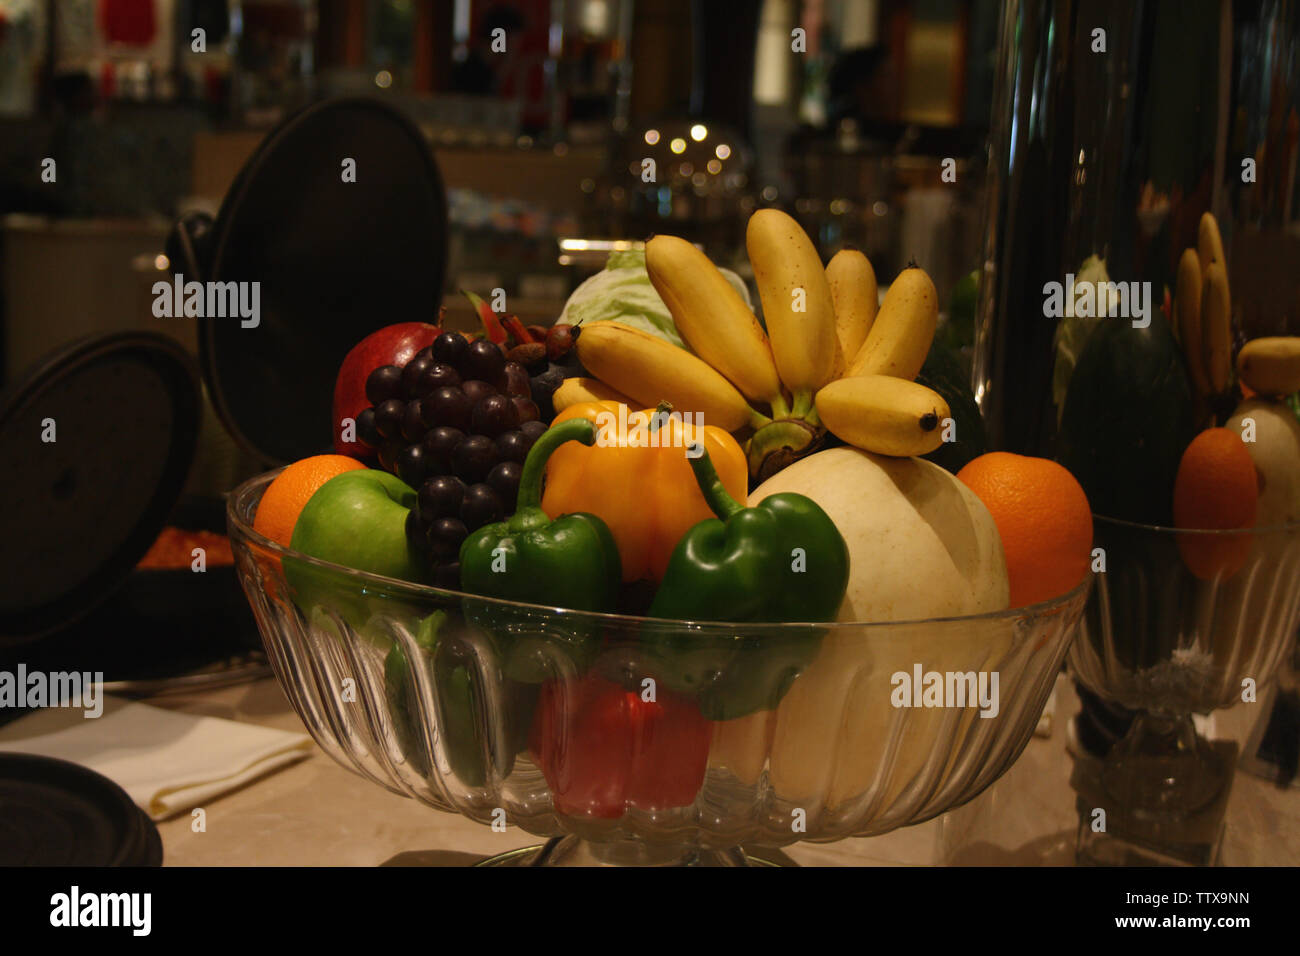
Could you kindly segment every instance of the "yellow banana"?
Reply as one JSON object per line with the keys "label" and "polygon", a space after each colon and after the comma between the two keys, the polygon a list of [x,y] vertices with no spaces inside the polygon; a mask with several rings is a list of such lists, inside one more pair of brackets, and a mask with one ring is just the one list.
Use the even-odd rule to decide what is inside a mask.
{"label": "yellow banana", "polygon": [[1205,277],[1200,314],[1202,335],[1202,353],[1207,381],[1212,394],[1222,393],[1228,387],[1231,355],[1230,303],[1226,271],[1221,261],[1211,261],[1205,270]]}
{"label": "yellow banana", "polygon": [[944,423],[951,415],[948,405],[936,391],[906,379],[883,375],[864,375],[831,382],[816,394],[816,410],[823,424],[835,435],[858,448],[879,454],[897,457],[922,455],[934,450],[942,443]]}
{"label": "yellow banana", "polygon": [[834,378],[837,338],[835,313],[826,273],[812,241],[793,218],[776,209],[763,209],[754,213],[747,224],[746,245],[759,291],[776,366],[782,382],[793,394],[793,416],[802,417],[811,407],[814,392]]}
{"label": "yellow banana", "polygon": [[1256,393],[1263,396],[1281,396],[1300,391],[1300,336],[1256,338],[1246,343],[1238,354],[1237,367],[1239,378]]}
{"label": "yellow banana", "polygon": [[1225,269],[1227,264],[1221,236],[1216,219],[1213,214],[1207,211],[1202,216],[1198,225],[1197,248],[1197,254],[1203,276],[1210,263],[1215,260],[1224,265]]}
{"label": "yellow banana", "polygon": [[1196,250],[1187,248],[1179,260],[1173,306],[1175,322],[1193,386],[1198,394],[1207,395],[1210,391],[1203,357],[1203,333],[1201,321],[1201,308],[1203,292],[1202,271]]}
{"label": "yellow banana", "polygon": [[933,341],[938,315],[937,292],[931,279],[921,268],[910,266],[902,271],[890,286],[866,338],[847,370],[847,376],[884,375],[911,380],[919,373]]}
{"label": "yellow banana", "polygon": [[601,321],[584,325],[576,346],[581,363],[604,383],[610,383],[642,406],[652,407],[663,401],[670,402],[677,411],[703,413],[705,423],[733,431],[747,425],[758,427],[770,421],[750,406],[730,382],[699,357],[658,337],[614,321]]}
{"label": "yellow banana", "polygon": [[565,380],[553,395],[553,405],[557,413],[575,404],[594,401],[616,401],[630,406],[636,404],[632,399],[595,378],[573,377]]}
{"label": "yellow banana", "polygon": [[835,313],[837,337],[846,363],[855,357],[868,334],[878,311],[878,288],[875,273],[867,257],[857,249],[843,248],[833,256],[825,269]]}
{"label": "yellow banana", "polygon": [[720,372],[745,396],[783,410],[781,384],[767,337],[754,314],[707,256],[686,240],[674,236],[658,235],[646,242],[646,266],[652,284],[669,309],[678,330],[697,355]]}

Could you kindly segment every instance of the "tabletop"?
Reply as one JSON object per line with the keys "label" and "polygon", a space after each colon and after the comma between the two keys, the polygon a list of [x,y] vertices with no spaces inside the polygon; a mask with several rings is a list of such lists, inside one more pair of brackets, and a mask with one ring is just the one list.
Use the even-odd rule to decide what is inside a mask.
{"label": "tabletop", "polygon": [[[309,757],[214,800],[204,807],[204,828],[197,832],[189,812],[160,823],[165,865],[284,866],[465,865],[508,850],[540,843],[540,838],[512,827],[502,832],[387,791],[340,766],[315,745]],[[1063,678],[1057,684],[1055,713],[1048,737],[1033,737],[1016,763],[996,783],[966,805],[928,822],[877,837],[848,839],[829,844],[796,843],[781,851],[799,865],[1073,865],[1078,816],[1070,780],[1073,761],[1066,747],[1066,719],[1079,709],[1069,682]],[[1283,865],[1300,863],[1300,789],[1285,789],[1238,770],[1228,803],[1222,863],[1234,865]],[[151,705],[289,730],[304,729],[273,678],[247,684],[192,693],[163,695],[147,700]]]}

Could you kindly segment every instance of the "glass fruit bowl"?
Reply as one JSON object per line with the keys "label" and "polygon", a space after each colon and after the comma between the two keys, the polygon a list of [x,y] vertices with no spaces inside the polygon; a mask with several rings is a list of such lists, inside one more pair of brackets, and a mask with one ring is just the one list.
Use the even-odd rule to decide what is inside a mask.
{"label": "glass fruit bowl", "polygon": [[1183,530],[1140,524],[1094,515],[1095,545],[1105,550],[1106,572],[1099,574],[1069,657],[1069,668],[1086,688],[1105,699],[1138,712],[1125,736],[1109,751],[1101,771],[1105,793],[1159,840],[1184,830],[1197,811],[1221,800],[1231,779],[1231,764],[1195,731],[1192,716],[1264,696],[1263,689],[1274,676],[1300,621],[1300,523],[1235,531]]}
{"label": "glass fruit bowl", "polygon": [[239,574],[277,679],[317,743],[339,763],[392,791],[484,823],[507,823],[551,840],[515,862],[678,862],[718,865],[744,864],[741,843],[770,846],[874,835],[926,820],[971,800],[1013,764],[1034,731],[1084,605],[1091,581],[1052,601],[1006,612],[915,622],[734,625],[588,613],[483,598],[359,572],[281,547],[252,531],[252,519],[274,471],[245,482],[228,499],[228,522]]}

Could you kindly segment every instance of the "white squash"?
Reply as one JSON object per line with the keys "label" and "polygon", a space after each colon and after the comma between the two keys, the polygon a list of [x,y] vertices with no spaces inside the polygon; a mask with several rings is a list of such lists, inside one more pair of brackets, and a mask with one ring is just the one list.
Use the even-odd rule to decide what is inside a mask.
{"label": "white squash", "polygon": [[[974,614],[1005,609],[1010,601],[1006,567],[996,526],[986,508],[966,486],[940,467],[921,459],[893,459],[842,446],[802,459],[771,478],[750,495],[751,506],[780,491],[804,494],[819,504],[835,522],[850,549],[850,583],[838,618],[842,621],[905,621]],[[1004,621],[975,628],[936,629],[922,624],[889,632],[847,628],[827,636],[816,659],[796,681],[776,712],[755,714],[716,732],[709,762],[753,783],[768,752],[770,780],[780,798],[836,805],[866,791],[883,762],[892,724],[902,716],[890,703],[891,675],[920,661],[927,670],[975,671],[1003,656],[1012,638]],[[895,796],[933,754],[928,744],[946,719],[968,727],[974,712],[909,710],[908,727],[889,781],[875,781]]]}

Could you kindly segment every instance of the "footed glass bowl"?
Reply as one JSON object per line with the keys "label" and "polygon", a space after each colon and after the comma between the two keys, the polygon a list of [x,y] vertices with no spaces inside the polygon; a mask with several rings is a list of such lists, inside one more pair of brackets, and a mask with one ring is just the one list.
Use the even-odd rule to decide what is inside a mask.
{"label": "footed glass bowl", "polygon": [[481,822],[511,824],[551,840],[536,852],[512,854],[512,862],[606,862],[744,864],[740,844],[773,846],[874,835],[932,818],[976,797],[1014,762],[1033,733],[1088,595],[1089,579],[1055,601],[998,613],[914,622],[731,625],[588,613],[488,599],[358,572],[280,547],[252,531],[253,516],[274,471],[245,482],[229,497],[227,517],[239,574],[277,678],[313,737],[336,761],[385,788]]}
{"label": "footed glass bowl", "polygon": [[1238,531],[1183,530],[1136,524],[1094,514],[1095,544],[1105,551],[1106,571],[1099,574],[1069,657],[1069,667],[1082,684],[1101,697],[1138,712],[1125,737],[1110,750],[1101,771],[1105,793],[1131,820],[1128,828],[1143,835],[1139,842],[1178,859],[1211,860],[1217,836],[1197,831],[1197,812],[1223,803],[1231,779],[1232,763],[1197,734],[1191,717],[1245,701],[1264,699],[1264,687],[1273,679],[1300,622],[1300,523]]}

